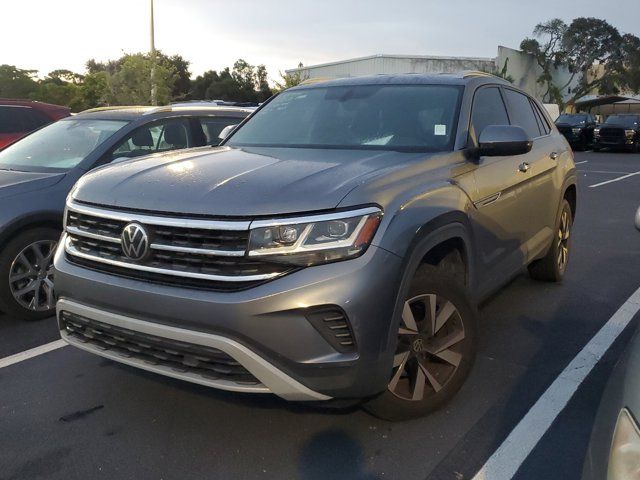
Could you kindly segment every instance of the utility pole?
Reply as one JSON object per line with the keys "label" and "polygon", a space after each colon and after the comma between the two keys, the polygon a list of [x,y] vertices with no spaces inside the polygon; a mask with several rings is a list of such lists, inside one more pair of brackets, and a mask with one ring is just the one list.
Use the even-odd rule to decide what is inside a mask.
{"label": "utility pole", "polygon": [[151,68],[151,104],[155,106],[157,103],[157,95],[156,72],[156,55],[154,37],[154,0],[150,0],[150,44]]}

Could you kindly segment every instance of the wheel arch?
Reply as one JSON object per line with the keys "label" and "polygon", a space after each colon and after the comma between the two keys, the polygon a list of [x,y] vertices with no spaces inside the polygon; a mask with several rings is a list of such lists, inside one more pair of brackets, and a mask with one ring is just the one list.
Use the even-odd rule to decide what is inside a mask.
{"label": "wheel arch", "polygon": [[389,331],[385,351],[393,352],[395,347],[397,327],[396,323],[399,322],[405,298],[418,268],[424,263],[431,263],[443,255],[447,248],[458,248],[465,268],[465,278],[467,287],[470,291],[472,300],[476,303],[476,270],[471,227],[469,219],[465,213],[458,211],[452,211],[443,214],[429,221],[419,228],[404,257],[399,287],[397,291],[392,320]]}
{"label": "wheel arch", "polygon": [[577,188],[575,183],[570,183],[567,185],[565,185],[563,196],[563,198],[567,200],[571,208],[572,218],[576,219],[575,218],[577,209]]}
{"label": "wheel arch", "polygon": [[0,248],[4,248],[5,245],[18,235],[28,230],[39,228],[50,228],[62,231],[62,214],[52,211],[50,212],[39,212],[35,214],[24,215],[15,219],[4,228],[0,234]]}

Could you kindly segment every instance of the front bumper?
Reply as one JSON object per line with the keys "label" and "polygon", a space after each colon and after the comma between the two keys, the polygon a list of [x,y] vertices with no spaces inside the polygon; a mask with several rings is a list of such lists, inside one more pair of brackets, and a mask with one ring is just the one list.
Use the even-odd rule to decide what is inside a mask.
{"label": "front bumper", "polygon": [[[166,375],[226,390],[253,392],[270,392],[289,400],[325,400],[331,398],[358,398],[373,395],[385,389],[391,370],[394,344],[390,333],[401,271],[401,259],[385,250],[371,246],[361,258],[301,270],[245,291],[219,292],[156,284],[95,271],[70,262],[61,248],[54,260],[59,319],[62,338],[76,346],[115,360]],[[224,380],[206,379],[116,354],[76,340],[62,330],[61,314],[64,310],[96,321],[137,332],[219,349],[234,359],[260,381],[259,385],[234,384]],[[338,306],[349,320],[357,348],[356,352],[342,353],[336,350],[307,318],[308,312],[324,306]]]}

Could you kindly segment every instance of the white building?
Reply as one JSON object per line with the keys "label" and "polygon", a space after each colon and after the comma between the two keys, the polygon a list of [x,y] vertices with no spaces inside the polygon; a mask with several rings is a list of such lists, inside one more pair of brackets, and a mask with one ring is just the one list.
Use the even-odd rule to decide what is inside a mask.
{"label": "white building", "polygon": [[[467,70],[477,70],[495,74],[505,71],[505,76],[511,77],[515,85],[537,98],[541,99],[544,92],[543,86],[536,82],[542,71],[532,56],[507,47],[499,46],[497,56],[493,58],[479,57],[451,57],[412,55],[389,55],[383,54],[338,61],[286,70],[287,74],[299,73],[302,79],[327,79],[380,74],[423,73],[451,73]],[[554,73],[555,84],[562,85],[567,82],[570,76],[568,71],[561,69]],[[575,81],[562,92],[565,99],[569,96]]]}

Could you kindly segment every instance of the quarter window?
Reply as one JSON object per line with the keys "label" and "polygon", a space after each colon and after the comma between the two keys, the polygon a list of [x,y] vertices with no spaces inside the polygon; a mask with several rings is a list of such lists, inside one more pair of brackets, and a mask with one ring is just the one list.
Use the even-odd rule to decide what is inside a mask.
{"label": "quarter window", "polygon": [[487,126],[494,125],[509,125],[509,118],[507,114],[506,108],[499,89],[495,87],[481,88],[475,93],[472,114],[472,125],[477,139]]}
{"label": "quarter window", "polygon": [[530,102],[528,97],[520,93],[510,89],[505,89],[507,100],[510,106],[511,120],[512,125],[521,126],[531,138],[535,138],[541,136],[541,132]]}

